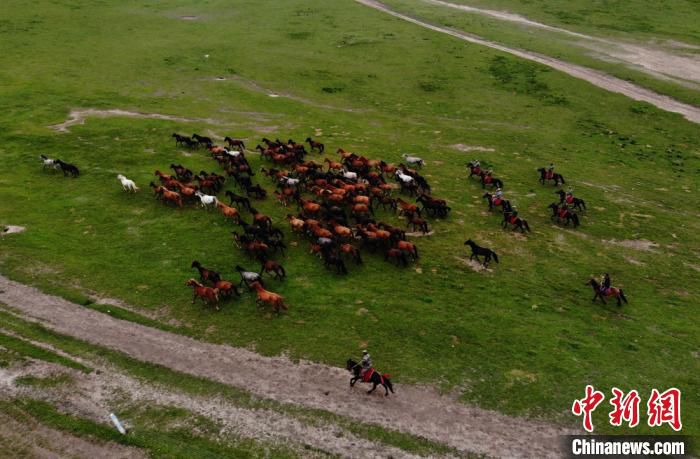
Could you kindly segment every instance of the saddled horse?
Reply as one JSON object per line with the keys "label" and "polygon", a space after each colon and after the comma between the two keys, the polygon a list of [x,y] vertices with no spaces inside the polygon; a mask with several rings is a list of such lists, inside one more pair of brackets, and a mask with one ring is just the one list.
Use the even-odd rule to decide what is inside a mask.
{"label": "saddled horse", "polygon": [[475,176],[481,178],[481,174],[483,170],[480,165],[476,165],[474,161],[470,161],[470,162],[466,164],[467,167],[470,171],[468,178],[471,178]]}
{"label": "saddled horse", "polygon": [[499,264],[498,255],[491,249],[478,246],[475,242],[470,239],[465,241],[464,245],[469,245],[472,250],[472,254],[470,257],[471,261],[474,257],[480,263],[479,256],[484,256],[483,266],[487,267],[492,257]]}
{"label": "saddled horse", "polygon": [[481,174],[481,178],[482,188],[486,188],[486,185],[490,185],[499,188],[503,188],[503,184],[502,180],[494,177],[489,173],[482,171]]}
{"label": "saddled horse", "polygon": [[580,223],[579,220],[578,215],[574,212],[565,207],[561,207],[555,203],[551,203],[547,208],[552,209],[553,215],[552,213],[551,219],[557,218],[558,222],[565,221],[565,225],[567,225],[571,222],[573,222],[574,227],[578,227]]}
{"label": "saddled horse", "polygon": [[504,209],[503,216],[504,218],[502,222],[502,227],[506,229],[509,224],[513,225],[513,229],[519,228],[523,234],[526,230],[530,233],[530,228],[526,220],[520,218],[512,214],[512,211]]}
{"label": "saddled horse", "polygon": [[605,298],[610,296],[614,297],[617,301],[617,307],[622,305],[621,301],[624,301],[626,305],[628,302],[622,290],[614,287],[602,290],[600,284],[592,277],[585,285],[591,285],[594,291],[594,296],[591,302],[595,302],[596,298],[600,298],[603,303],[607,304]]}
{"label": "saddled horse", "polygon": [[510,207],[509,201],[502,198],[496,198],[493,194],[486,192],[482,197],[483,199],[487,199],[489,206],[489,210],[493,210],[494,207],[502,206],[501,210],[505,210]]}
{"label": "saddled horse", "polygon": [[361,379],[365,382],[373,384],[373,387],[366,393],[371,394],[376,389],[378,385],[382,385],[385,389],[385,396],[389,396],[389,391],[395,393],[388,374],[381,374],[373,369],[369,369],[363,378],[360,374],[362,366],[352,359],[348,359],[346,363],[346,369],[354,374],[350,381],[350,386],[353,387],[356,382]]}
{"label": "saddled horse", "polygon": [[559,195],[560,199],[560,204],[565,202],[569,205],[571,205],[574,209],[578,209],[580,211],[586,211],[586,205],[584,200],[577,198],[572,195],[568,195],[562,190],[558,190],[554,193]]}
{"label": "saddled horse", "polygon": [[566,183],[563,176],[559,173],[555,173],[545,168],[539,168],[536,170],[540,173],[540,177],[539,181],[543,186],[547,180],[552,180],[555,182],[555,186],[559,186],[560,184],[564,184]]}

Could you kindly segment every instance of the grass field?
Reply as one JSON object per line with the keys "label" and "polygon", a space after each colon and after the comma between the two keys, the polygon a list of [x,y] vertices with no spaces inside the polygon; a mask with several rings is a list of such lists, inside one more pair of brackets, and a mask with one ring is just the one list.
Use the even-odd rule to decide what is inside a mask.
{"label": "grass field", "polygon": [[[342,366],[346,358],[369,346],[377,365],[391,372],[399,383],[428,383],[461,391],[463,400],[507,413],[533,416],[575,425],[568,409],[589,382],[608,394],[612,385],[647,395],[652,388],[682,388],[686,433],[700,436],[698,337],[700,330],[696,312],[700,247],[697,204],[700,128],[680,117],[602,90],[538,65],[403,23],[350,1],[157,2],[40,2],[29,8],[13,0],[0,5],[0,32],[4,47],[0,149],[0,223],[26,226],[25,232],[0,238],[0,273],[72,299],[87,301],[86,291],[120,299],[167,325],[203,339]],[[154,201],[147,186],[155,169],[181,162],[194,170],[219,170],[202,150],[186,157],[169,137],[172,132],[243,136],[252,147],[262,136],[303,139],[318,129],[332,159],[338,146],[396,163],[406,150],[423,156],[435,196],[448,199],[453,210],[448,220],[431,222],[436,234],[416,240],[422,257],[415,266],[399,270],[375,256],[343,278],[330,274],[307,251],[307,243],[290,234],[282,217],[289,212],[270,199],[257,205],[297,244],[282,261],[290,278],[273,288],[287,298],[291,311],[279,317],[257,311],[249,295],[224,307],[220,313],[190,305],[191,291],[182,284],[196,272],[188,268],[194,258],[234,279],[234,265],[254,266],[231,244],[231,227],[218,215],[191,207],[177,212]],[[464,163],[476,157],[493,167],[534,232],[524,237],[500,229],[498,216],[486,214],[480,186],[466,179]],[[563,229],[550,222],[546,206],[555,200],[554,187],[538,185],[535,169],[552,162],[589,206],[579,230]],[[190,118],[191,123],[122,117],[90,118],[63,134],[47,127],[64,121],[72,108],[122,109]],[[624,288],[631,303],[623,308],[592,303],[588,277],[609,271],[616,285]],[[491,271],[476,273],[457,258],[468,256],[463,243],[468,237],[493,247],[502,259]],[[84,174],[74,180],[41,171],[39,153],[77,163]],[[115,177],[119,172],[136,181],[143,190],[134,196],[123,194]],[[455,144],[489,147],[494,152],[459,152]],[[613,242],[653,240],[649,251]],[[598,427],[611,432],[599,409]],[[397,217],[380,211],[380,217],[397,223]],[[263,164],[251,153],[255,168]]]}
{"label": "grass field", "polygon": [[[527,20],[541,20],[547,26],[553,26],[574,33],[588,33],[592,39],[584,39],[558,31],[538,28],[499,19],[482,14],[472,13],[438,4],[429,3],[424,0],[389,0],[384,3],[404,13],[415,16],[436,24],[452,27],[508,46],[535,52],[604,72],[630,82],[695,106],[700,104],[697,81],[690,81],[686,78],[674,78],[662,73],[671,66],[691,65],[681,60],[697,55],[698,49],[690,37],[667,36],[662,33],[655,34],[656,40],[650,40],[648,36],[630,31],[615,32],[602,26],[594,27],[560,21],[547,16],[526,14]],[[666,66],[656,66],[654,71],[645,69],[640,61],[653,67],[656,58],[644,53],[664,53],[677,59]],[[628,9],[623,4],[614,9],[608,5],[605,9],[607,18],[619,16],[617,22],[621,24],[635,24],[622,21]],[[677,20],[678,30],[683,30],[684,25],[693,24],[693,15]],[[490,6],[496,11],[517,12],[522,10],[503,6],[499,3]],[[464,4],[488,9],[482,2],[447,2],[454,5]],[[640,54],[620,60],[631,48]],[[673,41],[673,37],[685,40],[684,42]],[[575,2],[565,2],[565,9]],[[541,13],[549,9],[536,8]],[[657,20],[670,19],[663,16]],[[586,15],[587,20],[595,15]],[[626,46],[632,47],[620,52]]]}
{"label": "grass field", "polygon": [[584,32],[618,36],[622,38],[639,38],[649,40],[676,40],[696,45],[700,44],[700,35],[695,25],[700,19],[700,13],[694,0],[668,0],[661,3],[647,0],[603,1],[604,0],[587,1],[550,2],[545,0],[457,0],[454,2],[475,6],[518,13],[554,25],[558,25]]}

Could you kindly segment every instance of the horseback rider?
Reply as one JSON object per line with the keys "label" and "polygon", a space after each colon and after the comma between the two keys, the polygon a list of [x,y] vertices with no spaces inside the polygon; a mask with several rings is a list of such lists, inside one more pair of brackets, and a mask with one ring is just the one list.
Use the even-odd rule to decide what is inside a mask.
{"label": "horseback rider", "polygon": [[567,203],[572,202],[573,202],[573,196],[574,198],[573,191],[573,190],[570,186],[567,191],[565,196],[565,200]]}
{"label": "horseback rider", "polygon": [[604,273],[601,278],[600,288],[603,293],[607,292],[611,287],[611,281],[609,273]]}
{"label": "horseback rider", "polygon": [[372,362],[371,357],[367,350],[363,350],[363,355],[361,361],[362,368],[361,371],[360,375],[363,377],[372,367]]}
{"label": "horseback rider", "polygon": [[518,211],[516,206],[514,205],[513,204],[510,208],[510,218],[511,220],[514,219],[518,216]]}
{"label": "horseback rider", "polygon": [[472,164],[473,169],[480,168],[480,162],[477,158],[476,160],[473,160],[471,164]]}
{"label": "horseback rider", "polygon": [[494,199],[503,199],[503,193],[501,188],[499,186],[496,191],[494,195]]}
{"label": "horseback rider", "polygon": [[554,176],[554,168],[555,168],[554,164],[550,162],[550,163],[547,169],[546,176],[548,178],[553,178]]}

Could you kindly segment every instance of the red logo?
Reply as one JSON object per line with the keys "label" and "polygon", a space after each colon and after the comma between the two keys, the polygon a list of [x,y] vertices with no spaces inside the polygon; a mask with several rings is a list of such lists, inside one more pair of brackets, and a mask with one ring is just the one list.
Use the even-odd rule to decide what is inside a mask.
{"label": "red logo", "polygon": [[660,426],[666,423],[670,425],[675,431],[680,431],[682,427],[680,412],[680,403],[681,393],[679,389],[671,388],[660,394],[657,389],[653,389],[647,405],[648,409],[648,426],[653,427]]}
{"label": "red logo", "polygon": [[[682,427],[681,416],[681,391],[676,388],[669,389],[662,393],[654,388],[651,392],[647,405],[647,422],[650,427],[658,427],[667,424],[676,431],[681,431]],[[609,403],[614,407],[609,414],[610,425],[620,427],[626,422],[631,429],[639,424],[640,418],[639,411],[641,399],[638,390],[631,390],[626,394],[614,386],[611,391],[613,395]],[[592,414],[605,398],[604,394],[587,384],[584,398],[575,400],[572,406],[572,413],[576,416],[583,416],[583,427],[588,432],[593,432]]]}
{"label": "red logo", "polygon": [[616,426],[621,426],[623,421],[626,421],[630,427],[636,427],[639,422],[639,413],[640,397],[637,391],[633,390],[623,397],[624,393],[619,388],[613,388],[612,391],[614,396],[610,401],[614,408],[612,412],[609,415],[611,425]]}
{"label": "red logo", "polygon": [[575,400],[572,406],[572,411],[574,415],[579,416],[584,415],[583,424],[584,429],[589,432],[593,432],[592,413],[605,398],[603,393],[594,389],[592,385],[586,385],[586,395],[583,399]]}

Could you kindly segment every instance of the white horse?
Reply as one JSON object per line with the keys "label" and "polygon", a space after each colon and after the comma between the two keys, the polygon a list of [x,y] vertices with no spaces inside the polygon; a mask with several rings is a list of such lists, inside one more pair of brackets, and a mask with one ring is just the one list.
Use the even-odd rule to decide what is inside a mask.
{"label": "white horse", "polygon": [[196,195],[200,200],[202,208],[212,208],[218,206],[219,201],[216,196],[208,195],[196,190]]}
{"label": "white horse", "polygon": [[414,178],[401,172],[400,170],[397,170],[395,174],[398,179],[404,184],[407,185],[413,182]]}
{"label": "white horse", "polygon": [[300,184],[300,179],[287,177],[288,176],[283,176],[280,178],[280,182],[284,185],[295,187]]}
{"label": "white horse", "polygon": [[60,167],[58,163],[55,159],[49,158],[41,153],[40,158],[41,162],[42,161],[44,169],[49,168],[56,170]]}
{"label": "white horse", "polygon": [[423,159],[419,157],[406,154],[402,154],[402,156],[408,164],[415,165],[421,167],[422,167],[425,163]]}
{"label": "white horse", "polygon": [[136,193],[139,189],[135,184],[135,182],[131,180],[126,178],[124,175],[120,174],[118,175],[117,176],[118,180],[120,181],[122,185],[123,191],[131,192]]}
{"label": "white horse", "polygon": [[232,150],[225,149],[225,153],[229,156],[234,158],[240,156],[241,154],[241,152],[240,151]]}
{"label": "white horse", "polygon": [[348,171],[345,167],[342,171],[342,174],[344,178],[351,180],[357,180],[358,176],[358,174],[357,173]]}

